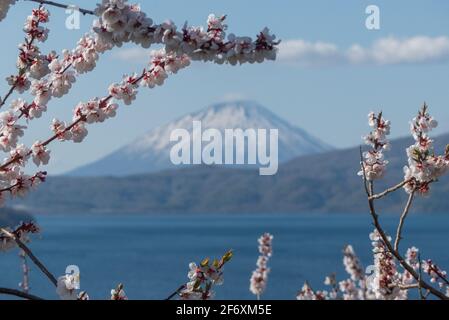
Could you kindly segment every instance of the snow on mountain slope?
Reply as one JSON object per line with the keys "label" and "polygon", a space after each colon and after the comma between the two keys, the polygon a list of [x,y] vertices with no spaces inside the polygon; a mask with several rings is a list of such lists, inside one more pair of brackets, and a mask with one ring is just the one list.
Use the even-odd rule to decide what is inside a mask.
{"label": "snow on mountain slope", "polygon": [[185,116],[167,124],[154,129],[148,133],[100,160],[74,170],[68,175],[85,176],[102,176],[106,175],[119,176],[152,172],[168,169],[177,168],[170,162],[170,150],[175,143],[169,141],[172,130],[182,128],[192,132],[193,121],[201,121],[203,130],[214,128],[220,130],[224,136],[224,130],[237,128],[244,129],[279,129],[279,163],[284,162],[298,156],[323,152],[333,148],[305,132],[305,131],[286,122],[267,109],[254,102],[246,101],[236,101],[216,104],[202,110]]}

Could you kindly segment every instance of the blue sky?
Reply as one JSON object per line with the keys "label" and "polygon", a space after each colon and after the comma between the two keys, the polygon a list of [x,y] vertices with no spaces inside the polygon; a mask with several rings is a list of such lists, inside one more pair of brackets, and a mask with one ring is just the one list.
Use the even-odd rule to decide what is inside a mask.
{"label": "blue sky", "polygon": [[[196,63],[170,78],[163,87],[152,90],[141,90],[136,102],[130,107],[122,106],[118,117],[106,123],[89,127],[90,134],[84,144],[56,143],[51,146],[53,161],[48,169],[51,174],[59,173],[99,158],[127,143],[156,126],[213,103],[234,97],[256,100],[282,117],[336,147],[346,147],[356,145],[366,130],[366,115],[368,111],[382,109],[393,124],[392,136],[402,136],[408,134],[408,122],[424,100],[430,105],[432,113],[440,120],[441,126],[438,132],[449,131],[449,18],[449,2],[444,0],[412,1],[331,1],[265,0],[253,1],[231,0],[223,1],[197,0],[141,1],[142,8],[156,23],[170,18],[180,26],[187,20],[194,25],[203,25],[209,13],[227,14],[230,33],[253,36],[267,25],[284,43],[284,50],[279,61],[262,64],[235,67]],[[74,104],[96,96],[103,96],[109,84],[119,80],[123,74],[141,70],[145,65],[141,50],[135,59],[122,59],[132,52],[130,46],[102,55],[96,71],[79,77],[70,95],[50,102],[48,115],[31,123],[25,139],[27,143],[34,141],[36,136],[42,139],[50,134],[49,125],[53,116],[69,121]],[[2,78],[15,72],[14,66],[18,43],[23,37],[21,26],[26,16],[35,4],[19,0],[1,24],[3,43],[0,64]],[[44,52],[53,49],[73,48],[81,35],[89,30],[93,17],[82,17],[81,30],[69,31],[63,26],[66,16],[63,10],[49,7],[52,14],[49,39],[42,47]],[[368,30],[365,26],[365,9],[370,3],[380,7],[380,30]],[[363,60],[355,63],[348,53],[354,44],[363,49]],[[93,8],[94,1],[72,0],[80,7]],[[0,81],[1,96],[7,91],[6,81]]]}

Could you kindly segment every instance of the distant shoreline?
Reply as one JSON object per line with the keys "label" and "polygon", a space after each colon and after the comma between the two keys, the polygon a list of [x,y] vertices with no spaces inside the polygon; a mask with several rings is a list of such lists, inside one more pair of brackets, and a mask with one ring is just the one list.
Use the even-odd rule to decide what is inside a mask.
{"label": "distant shoreline", "polygon": [[20,223],[20,222],[31,221],[35,220],[35,219],[31,214],[24,210],[20,210],[11,208],[0,208],[0,226],[3,227],[13,227]]}

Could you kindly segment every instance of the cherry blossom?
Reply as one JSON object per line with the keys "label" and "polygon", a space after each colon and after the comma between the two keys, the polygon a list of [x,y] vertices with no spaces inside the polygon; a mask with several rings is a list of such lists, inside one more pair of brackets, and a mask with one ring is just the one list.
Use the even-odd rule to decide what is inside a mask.
{"label": "cherry blossom", "polygon": [[350,245],[349,245],[344,248],[343,253],[344,254],[343,263],[345,267],[346,272],[350,275],[353,281],[357,281],[361,280],[365,277],[363,268],[352,246]]}
{"label": "cherry blossom", "polygon": [[446,288],[446,291],[449,284],[449,279],[447,276],[447,272],[441,269],[430,259],[422,261],[422,268],[423,272],[427,274],[430,278],[430,282],[438,284],[439,288],[443,289]]}
{"label": "cherry blossom", "polygon": [[12,75],[6,78],[8,84],[20,93],[22,93],[26,91],[30,88],[31,84],[30,80],[27,78],[25,74],[21,75]]}
{"label": "cherry blossom", "polygon": [[0,252],[8,251],[17,247],[17,242],[10,236],[12,235],[16,237],[24,243],[30,242],[30,235],[39,233],[40,229],[38,225],[33,222],[29,222],[25,223],[21,223],[13,229],[9,228],[5,228],[5,231],[10,234],[6,234],[0,230]]}
{"label": "cherry blossom", "polygon": [[215,293],[212,289],[214,286],[223,284],[223,268],[226,263],[230,261],[233,255],[231,251],[229,251],[219,260],[216,259],[212,261],[208,258],[204,259],[199,265],[193,262],[189,264],[189,270],[188,274],[189,282],[186,284],[177,292],[182,300],[208,300],[214,297]]}
{"label": "cherry blossom", "polygon": [[57,119],[53,119],[50,129],[51,129],[57,138],[58,140],[63,141],[70,140],[72,137],[71,133],[67,128],[67,124],[64,122]]}
{"label": "cherry blossom", "polygon": [[316,294],[307,282],[306,282],[298,293],[296,299],[299,300],[325,300],[325,297],[322,295]]}
{"label": "cherry blossom", "polygon": [[128,300],[128,298],[124,290],[124,288],[123,284],[119,284],[116,289],[112,289],[111,292],[111,300],[118,300],[116,301],[123,300]]}
{"label": "cherry blossom", "polygon": [[381,178],[385,173],[386,167],[388,163],[384,158],[383,152],[389,149],[389,142],[386,137],[390,134],[390,121],[385,120],[382,113],[376,114],[372,112],[368,114],[369,126],[374,130],[364,137],[365,144],[371,147],[370,150],[363,153],[363,158],[362,169],[358,173],[359,176],[365,177],[369,181],[375,180]]}
{"label": "cherry blossom", "polygon": [[430,184],[435,181],[440,177],[448,172],[449,168],[449,154],[447,149],[445,155],[435,155],[433,148],[433,140],[427,135],[431,130],[437,127],[438,123],[428,112],[428,107],[425,103],[416,117],[410,122],[411,132],[416,143],[407,148],[408,165],[404,167],[404,180],[409,182],[404,186],[406,193],[410,193],[417,191],[422,195],[427,195],[430,189]]}
{"label": "cherry blossom", "polygon": [[260,256],[259,257],[256,264],[257,266],[256,270],[254,270],[250,279],[250,291],[260,299],[260,297],[266,288],[268,277],[270,270],[267,265],[268,261],[272,254],[272,243],[273,237],[270,233],[266,233],[258,239]]}
{"label": "cherry blossom", "polygon": [[374,263],[375,268],[373,280],[371,284],[371,289],[376,293],[376,299],[389,300],[393,300],[399,297],[399,292],[400,276],[396,268],[395,260],[391,253],[387,249],[377,229],[369,235],[373,245]]}
{"label": "cherry blossom", "polygon": [[78,300],[77,287],[78,280],[75,275],[69,274],[65,274],[67,275],[62,276],[57,279],[57,283],[56,292],[58,296],[59,296],[61,300]]}
{"label": "cherry blossom", "polygon": [[42,145],[41,141],[36,141],[33,145],[31,149],[32,151],[33,161],[36,165],[37,166],[43,165],[47,165],[50,159],[50,151],[48,151],[46,147]]}
{"label": "cherry blossom", "polygon": [[119,47],[128,42],[133,42],[145,48],[149,48],[153,44],[164,44],[167,52],[175,52],[179,54],[186,54],[193,60],[212,61],[216,63],[229,63],[233,65],[248,62],[252,63],[276,59],[276,37],[270,34],[267,27],[254,40],[248,37],[238,37],[231,33],[226,39],[227,26],[225,22],[226,16],[218,16],[211,14],[207,21],[207,30],[200,27],[190,27],[185,24],[181,31],[171,20],[158,25],[135,5],[129,5],[124,1],[110,1],[106,0],[97,6],[96,13],[99,18],[95,23],[93,29],[103,41]]}

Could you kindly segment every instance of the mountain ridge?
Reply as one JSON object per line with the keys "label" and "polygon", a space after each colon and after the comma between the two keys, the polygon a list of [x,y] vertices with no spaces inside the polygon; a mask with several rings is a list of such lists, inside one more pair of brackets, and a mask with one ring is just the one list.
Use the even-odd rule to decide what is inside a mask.
{"label": "mountain ridge", "polygon": [[[80,177],[49,177],[48,181],[27,197],[14,203],[24,208],[33,208],[33,212],[42,213],[63,214],[127,214],[132,213],[147,214],[180,213],[186,214],[199,213],[211,214],[218,213],[234,214],[239,213],[269,213],[273,214],[288,213],[368,213],[367,202],[363,187],[362,179],[358,176],[360,156],[358,147],[341,150],[335,150],[325,153],[298,157],[280,166],[278,175],[261,177],[255,169],[231,169],[224,167],[197,167],[124,177],[102,177],[98,178]],[[391,151],[386,152],[386,159],[390,160],[385,178],[375,183],[376,192],[395,185],[403,179],[403,167],[407,162],[405,149],[414,142],[411,137],[391,140]],[[412,208],[412,213],[447,213],[449,209],[447,198],[449,191],[449,177],[443,177],[439,182],[432,185],[430,199],[417,197]],[[379,213],[400,213],[408,195],[401,189],[376,203]],[[449,138],[449,133],[435,138],[435,150],[439,153],[443,153]]]}

